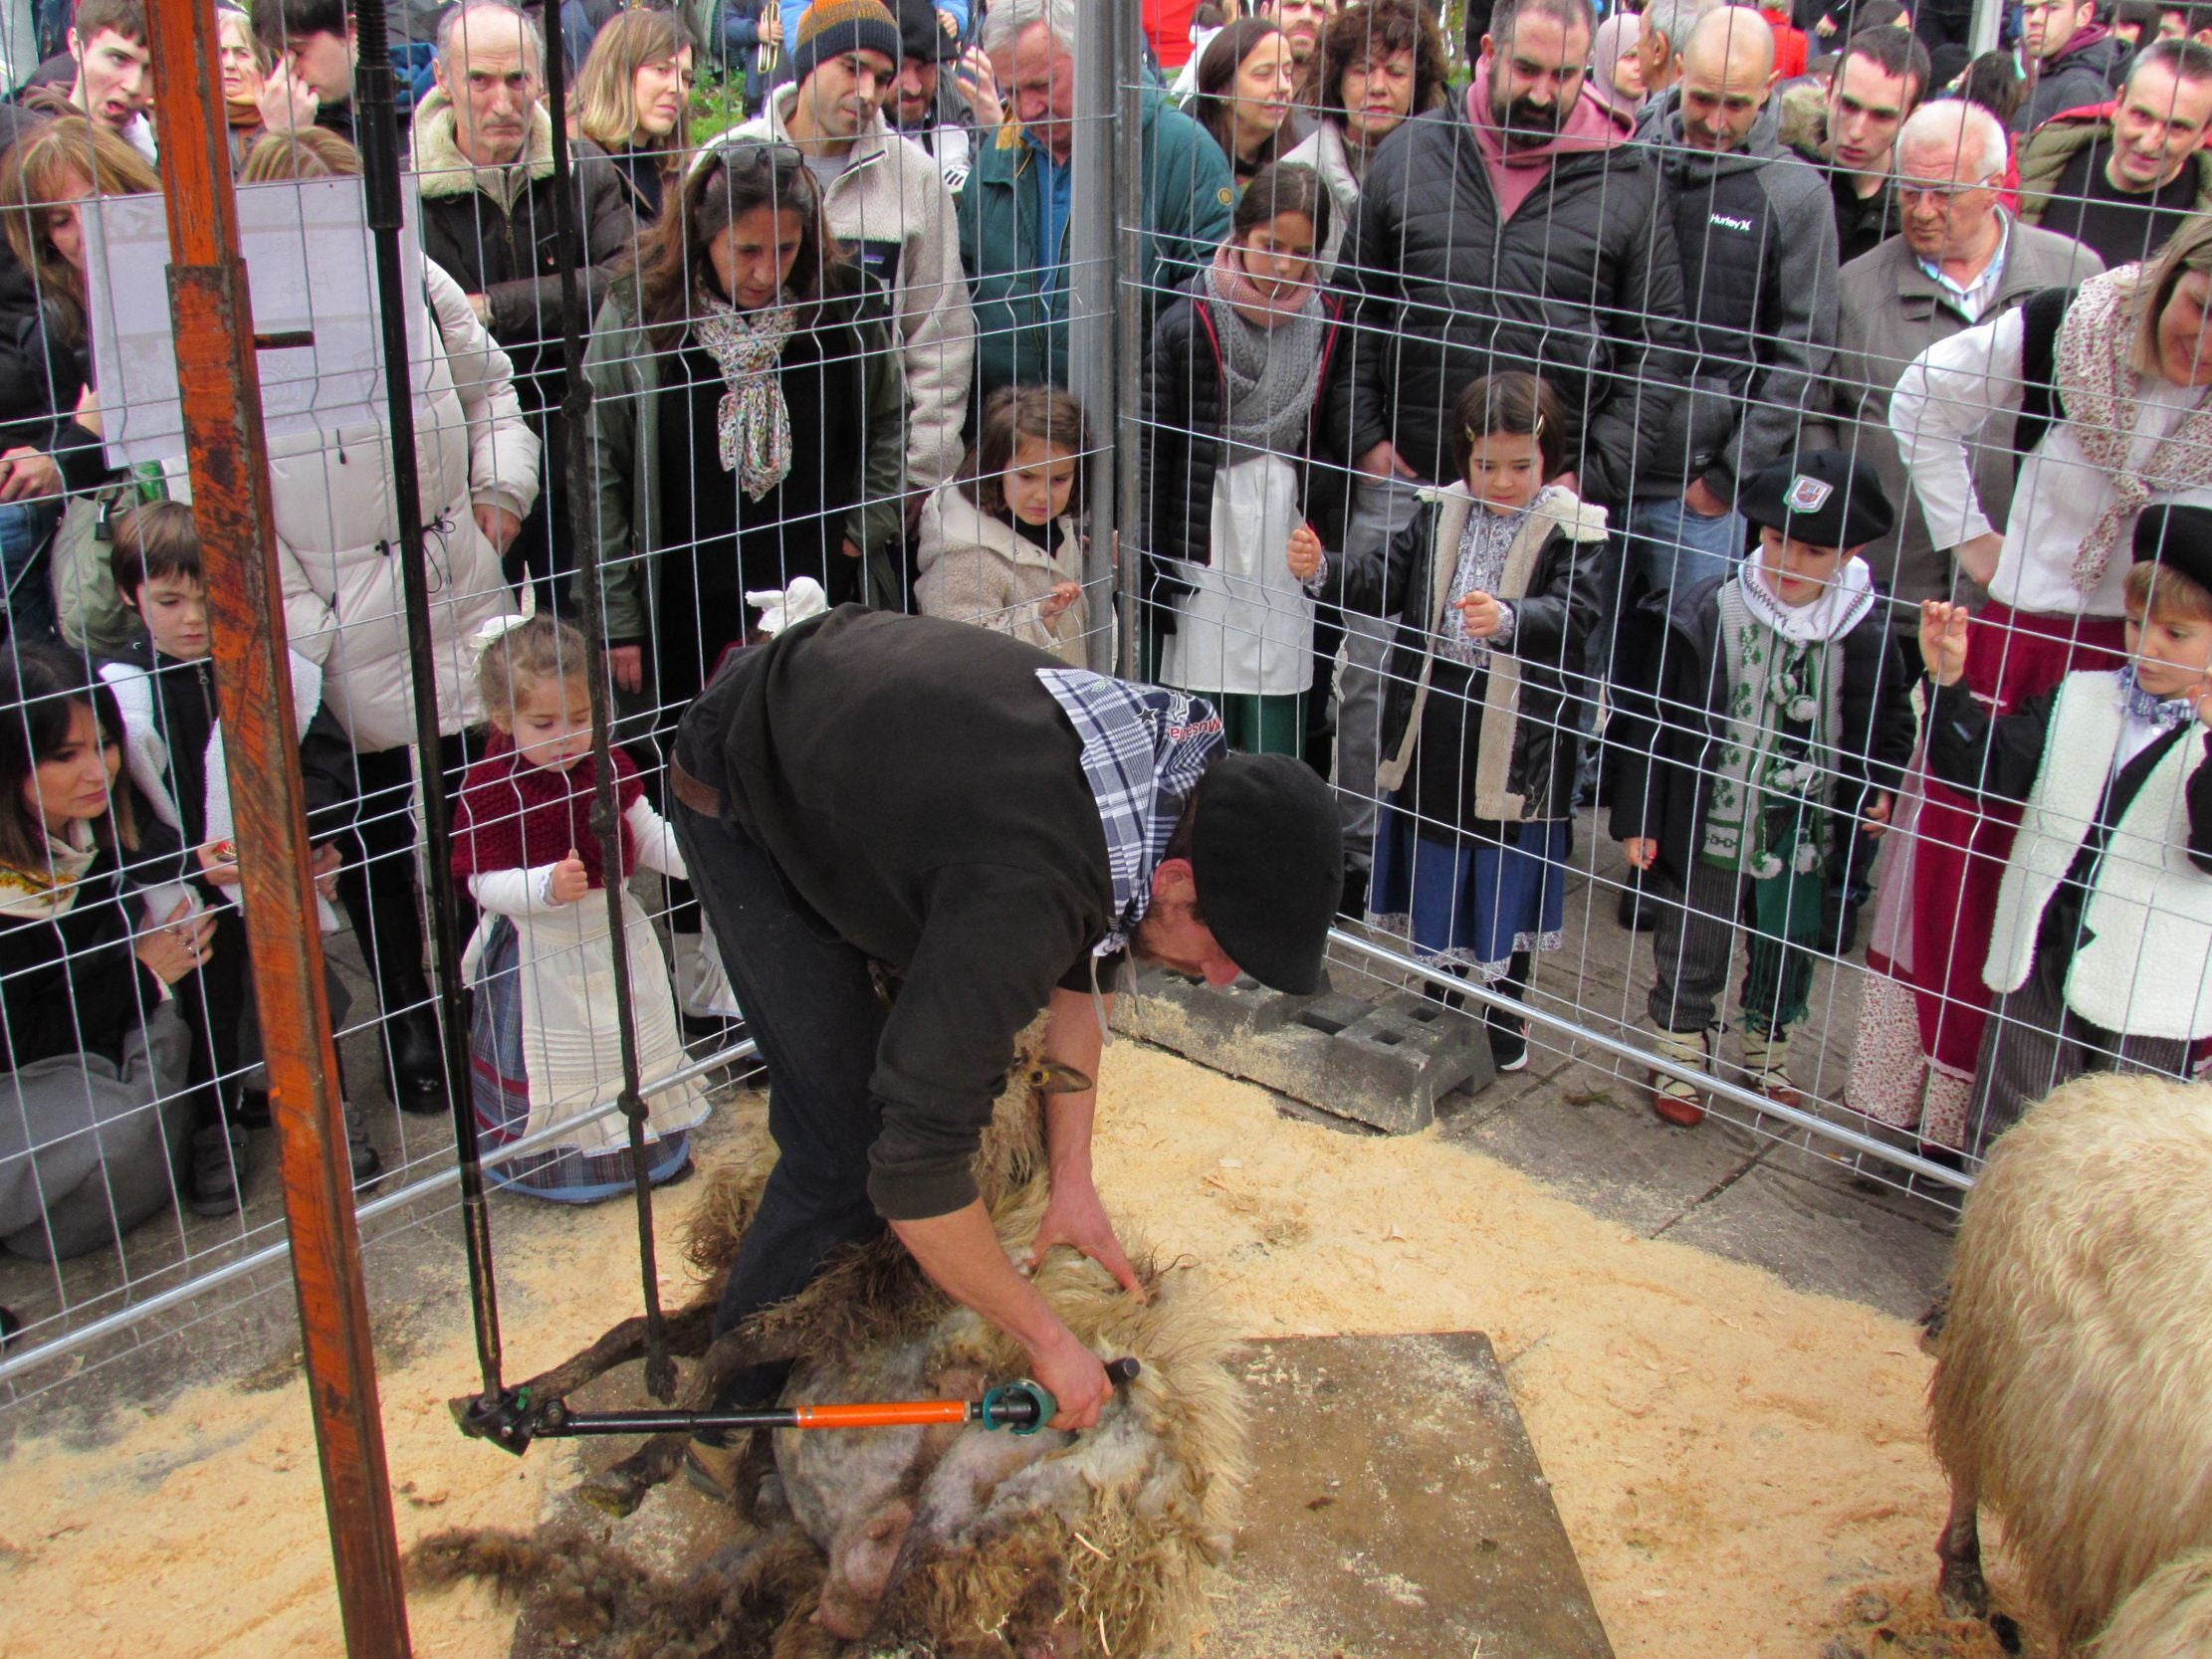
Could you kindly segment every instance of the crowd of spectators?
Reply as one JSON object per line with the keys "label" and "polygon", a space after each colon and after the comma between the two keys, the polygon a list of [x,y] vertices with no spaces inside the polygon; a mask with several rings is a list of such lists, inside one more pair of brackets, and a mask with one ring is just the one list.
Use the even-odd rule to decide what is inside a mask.
{"label": "crowd of spectators", "polygon": [[[659,817],[659,741],[729,653],[829,603],[958,615],[1082,663],[1089,633],[1134,629],[1143,673],[1214,702],[1240,746],[1305,754],[1340,791],[1348,917],[1409,927],[1417,955],[1518,999],[1556,935],[1578,812],[1609,796],[1631,866],[1619,923],[1659,932],[1653,1045],[1680,1068],[1718,1065],[1708,1030],[1739,928],[1751,937],[1745,1073],[1794,1106],[1786,1043],[1816,961],[1848,951],[1871,904],[1871,990],[1848,1105],[1937,1156],[1977,1152],[2017,1103],[1981,1094],[2009,985],[1987,960],[2018,809],[1959,781],[1974,744],[1916,745],[1939,692],[2012,718],[2085,672],[2116,672],[2194,578],[2183,516],[2144,547],[2145,507],[2212,508],[2202,331],[2212,279],[2212,15],[2146,0],[2024,0],[2008,48],[1970,60],[1962,13],[1880,1],[1758,9],[1706,0],[1497,0],[1446,42],[1434,0],[1144,1],[1129,260],[1143,292],[1142,521],[1123,530],[1141,606],[1115,617],[1085,533],[1099,417],[1069,395],[1080,77],[1077,0],[682,0],[674,9],[465,0],[392,12],[420,289],[408,295],[421,525],[400,525],[379,428],[276,436],[270,482],[318,875],[368,966],[381,1076],[344,1079],[356,1177],[374,1179],[392,1140],[363,1102],[441,1114],[458,1086],[495,1142],[605,1107],[571,1041],[592,986],[557,979],[561,919],[641,864],[668,880],[674,1009],[687,1025],[735,1013]],[[180,468],[111,464],[94,341],[104,274],[86,203],[160,190],[143,0],[85,0],[0,26],[14,97],[0,108],[0,540],[9,642],[0,670],[0,1025],[15,1101],[0,1100],[0,1246],[38,1256],[95,1249],[174,1195],[205,1216],[241,1207],[261,1113],[201,559]],[[342,0],[261,0],[219,15],[223,103],[242,184],[358,175],[355,25]],[[424,858],[464,857],[473,1042],[472,1076],[449,1079],[426,959]],[[588,679],[602,663],[616,702],[626,819],[617,847],[588,825]],[[427,570],[439,748],[417,752],[402,561]],[[517,1188],[569,1197],[619,1190],[627,1168],[596,1134],[544,1144],[599,1160]],[[419,844],[416,796],[431,765],[472,813],[462,852]],[[1789,783],[1792,868],[1778,874],[1753,810],[1767,766]],[[2113,1063],[2135,1028],[2103,1006],[2066,1064]],[[2182,1067],[2211,1032],[2160,1007],[2153,1065]],[[681,1172],[690,1096],[662,1113],[655,1180]],[[1677,1074],[1653,1084],[1661,1117],[1693,1124],[1698,1091]],[[2164,598],[2130,597],[2127,548],[2172,577]],[[1525,1062],[1526,1025],[1492,1013],[1497,1063]],[[566,132],[547,105],[547,51],[564,53]],[[599,638],[577,633],[585,570],[600,584]],[[2097,854],[2069,878],[2095,908]]]}

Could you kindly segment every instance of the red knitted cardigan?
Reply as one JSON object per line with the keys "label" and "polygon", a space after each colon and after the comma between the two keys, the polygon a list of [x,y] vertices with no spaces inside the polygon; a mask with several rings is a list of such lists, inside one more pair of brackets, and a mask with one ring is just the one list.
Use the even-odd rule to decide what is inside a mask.
{"label": "red knitted cardigan", "polygon": [[[486,756],[467,771],[453,814],[452,863],[457,880],[480,873],[535,868],[562,861],[573,848],[584,862],[592,888],[605,886],[605,855],[589,825],[596,769],[590,756],[565,773],[527,762],[516,749],[511,736],[493,726]],[[612,748],[622,878],[626,879],[636,869],[637,849],[625,815],[644,794],[636,765],[620,747]]]}

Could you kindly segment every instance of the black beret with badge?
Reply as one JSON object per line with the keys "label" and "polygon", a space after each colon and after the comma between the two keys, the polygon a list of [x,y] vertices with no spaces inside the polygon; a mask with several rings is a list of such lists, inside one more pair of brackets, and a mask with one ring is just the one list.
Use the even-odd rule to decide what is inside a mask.
{"label": "black beret with badge", "polygon": [[2133,562],[2157,562],[2212,592],[2212,509],[2155,503],[2143,509],[2136,520],[2133,535]]}
{"label": "black beret with badge", "polygon": [[1737,509],[1752,525],[1777,527],[1789,538],[1826,548],[1857,547],[1880,538],[1894,525],[1894,512],[1873,467],[1841,451],[1819,449],[1774,462],[1756,473],[1739,487]]}

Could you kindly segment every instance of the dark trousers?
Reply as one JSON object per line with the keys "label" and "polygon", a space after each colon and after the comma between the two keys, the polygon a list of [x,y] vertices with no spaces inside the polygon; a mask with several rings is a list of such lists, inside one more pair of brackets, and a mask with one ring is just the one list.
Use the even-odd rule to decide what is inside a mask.
{"label": "dark trousers", "polygon": [[[821,933],[819,923],[795,909],[767,853],[739,830],[676,801],[671,814],[693,887],[717,938],[729,977],[769,1073],[770,1129],[779,1154],[721,1296],[714,1323],[717,1335],[806,1288],[833,1249],[877,1235],[883,1225],[867,1194],[868,1153],[881,1125],[868,1088],[886,1015],[862,951]],[[752,1367],[731,1381],[717,1403],[725,1410],[773,1403],[791,1367],[781,1363]]]}
{"label": "dark trousers", "polygon": [[[430,999],[424,971],[424,909],[415,867],[416,831],[412,750],[405,745],[353,755],[359,796],[352,832],[358,846],[347,854],[338,879],[338,895],[377,984],[381,1012],[385,1017]],[[449,800],[457,793],[471,757],[471,746],[460,733],[441,738],[438,761],[444,773]],[[474,911],[463,893],[457,927],[462,935],[475,925]],[[440,846],[430,856],[447,857],[450,851]]]}
{"label": "dark trousers", "polygon": [[2093,1072],[2149,1074],[2187,1079],[2194,1045],[2188,1039],[2164,1039],[2109,1031],[2082,1017],[2066,1005],[2064,991],[2074,952],[2041,936],[2027,981],[2017,990],[2000,996],[1985,1027],[1969,1121],[1969,1151],[1985,1156],[1994,1139],[2015,1124],[2030,1107],[2063,1084]]}
{"label": "dark trousers", "polygon": [[1809,947],[1762,931],[1749,919],[1746,883],[1739,874],[1691,860],[1686,890],[1677,892],[1671,879],[1661,875],[1658,884],[1666,903],[1659,912],[1655,936],[1657,976],[1648,1001],[1648,1013],[1658,1029],[1678,1033],[1702,1032],[1715,1023],[1731,969],[1739,933],[1748,937],[1748,960],[1739,1010],[1745,1025],[1765,1036],[1784,1032],[1809,995],[1816,958]]}

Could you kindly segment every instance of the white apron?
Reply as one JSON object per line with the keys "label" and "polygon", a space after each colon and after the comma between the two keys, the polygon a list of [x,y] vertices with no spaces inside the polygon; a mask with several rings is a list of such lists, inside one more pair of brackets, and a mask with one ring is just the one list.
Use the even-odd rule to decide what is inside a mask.
{"label": "white apron", "polygon": [[[517,931],[523,1052],[531,1107],[526,1133],[532,1134],[582,1115],[621,1094],[622,1070],[614,975],[603,893],[597,889],[554,914],[507,917]],[[685,1057],[667,967],[648,917],[626,887],[620,890],[641,1082],[681,1065]],[[709,1116],[708,1102],[689,1081],[647,1097],[649,1141],[695,1127]],[[587,1154],[618,1152],[628,1145],[627,1122],[618,1112],[579,1127],[559,1143]],[[482,921],[463,960],[464,975],[473,982],[495,917]]]}
{"label": "white apron", "polygon": [[1178,600],[1177,631],[1164,640],[1159,675],[1161,683],[1188,691],[1292,697],[1311,687],[1314,603],[1287,565],[1288,537],[1302,523],[1295,471],[1282,458],[1262,455],[1222,470],[1217,474],[1212,511],[1212,565],[1185,571],[1196,590]]}

